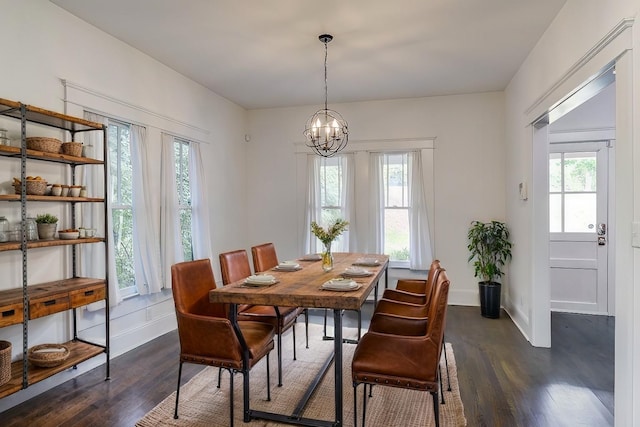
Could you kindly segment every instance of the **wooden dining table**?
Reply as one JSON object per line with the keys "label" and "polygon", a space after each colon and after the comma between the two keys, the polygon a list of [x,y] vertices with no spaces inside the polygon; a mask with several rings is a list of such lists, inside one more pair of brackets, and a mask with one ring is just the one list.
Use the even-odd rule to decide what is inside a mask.
{"label": "wooden dining table", "polygon": [[[238,326],[237,313],[237,304],[247,304],[332,309],[334,314],[334,352],[328,359],[291,414],[281,414],[250,409],[248,376],[244,375],[244,421],[248,422],[252,419],[262,419],[297,425],[326,427],[343,425],[343,357],[342,314],[343,310],[359,310],[373,289],[377,290],[380,279],[385,276],[385,289],[388,285],[387,271],[389,259],[387,255],[359,253],[334,253],[334,269],[325,273],[320,260],[297,260],[301,268],[295,271],[284,271],[277,268],[265,273],[275,276],[276,283],[269,286],[249,286],[245,284],[244,279],[210,291],[209,296],[210,302],[230,304],[230,318],[244,351],[245,362],[248,367],[249,353]],[[335,416],[334,421],[306,418],[301,415],[313,392],[332,364],[334,365],[335,385]],[[360,262],[376,260],[375,264],[363,266],[372,275],[352,278],[359,286],[357,290],[343,291],[324,290],[321,285],[332,279],[341,278],[347,268],[356,265]]]}

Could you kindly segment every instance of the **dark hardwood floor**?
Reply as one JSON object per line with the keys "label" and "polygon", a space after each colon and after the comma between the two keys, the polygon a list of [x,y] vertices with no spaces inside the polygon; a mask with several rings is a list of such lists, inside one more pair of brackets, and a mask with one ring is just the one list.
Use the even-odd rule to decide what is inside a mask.
{"label": "dark hardwood floor", "polygon": [[[452,343],[457,364],[461,393],[469,426],[536,426],[613,426],[613,356],[614,319],[606,317],[553,313],[552,318],[552,349],[533,349],[504,312],[500,319],[482,319],[477,307],[449,306],[446,339]],[[104,368],[97,368],[0,414],[0,426],[131,426],[158,403],[176,389],[178,340],[175,330],[111,361],[112,380],[104,382]],[[201,370],[200,366],[184,364],[183,383]],[[345,326],[356,326],[354,312],[345,312]],[[373,306],[367,303],[363,309],[365,328]],[[322,323],[322,310],[312,312],[311,321]]]}

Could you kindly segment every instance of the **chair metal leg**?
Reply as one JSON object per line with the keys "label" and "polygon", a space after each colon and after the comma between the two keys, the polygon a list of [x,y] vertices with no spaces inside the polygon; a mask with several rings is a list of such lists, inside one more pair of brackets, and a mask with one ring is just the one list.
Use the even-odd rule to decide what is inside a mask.
{"label": "chair metal leg", "polygon": [[304,309],[305,319],[305,325],[306,345],[307,350],[309,347],[309,312],[308,308],[306,308]]}
{"label": "chair metal leg", "polygon": [[442,376],[441,365],[438,365],[438,380],[440,389],[441,399],[441,404],[445,404],[444,394],[443,389]]}
{"label": "chair metal leg", "polygon": [[431,392],[433,399],[434,416],[435,420],[435,427],[439,427],[439,412],[438,393],[436,390],[435,392]]}
{"label": "chair metal leg", "polygon": [[[369,396],[371,399],[372,395],[373,384],[369,384]],[[365,388],[366,390],[366,387]]]}
{"label": "chair metal leg", "polygon": [[[363,395],[363,412],[362,423],[362,427],[365,427],[366,409],[367,398],[366,387],[367,384],[365,382],[364,386]],[[355,423],[354,426],[356,425]]]}
{"label": "chair metal leg", "polygon": [[179,366],[178,379],[176,395],[175,410],[174,415],[174,419],[178,419],[178,408],[179,396],[180,386],[182,367],[183,363],[181,360]]}
{"label": "chair metal leg", "polygon": [[323,334],[323,338],[326,338],[327,336],[327,309],[324,309],[324,325]]}
{"label": "chair metal leg", "polygon": [[449,372],[447,355],[444,337],[444,334],[443,336],[443,342],[442,344],[443,348],[442,350],[444,354],[445,362],[445,367],[447,375],[448,385],[448,391],[452,391]]}
{"label": "chair metal leg", "polygon": [[354,419],[353,425],[357,427],[357,387],[358,385],[354,380],[353,385],[353,412],[354,416],[353,421]]}
{"label": "chair metal leg", "polygon": [[217,388],[219,388],[221,387],[221,383],[222,371],[223,368],[220,367],[219,369],[218,376]]}
{"label": "chair metal leg", "polygon": [[278,334],[277,347],[278,369],[278,387],[282,387],[282,335],[282,331]]}
{"label": "chair metal leg", "polygon": [[267,401],[271,401],[270,388],[270,371],[269,354],[268,354],[265,356],[266,360],[266,364],[267,382]]}
{"label": "chair metal leg", "polygon": [[234,372],[230,370],[230,423],[230,427],[233,427],[234,423]]}
{"label": "chair metal leg", "polygon": [[292,330],[293,346],[293,360],[297,360],[296,353],[296,327],[295,329],[296,324],[295,322],[292,326]]}

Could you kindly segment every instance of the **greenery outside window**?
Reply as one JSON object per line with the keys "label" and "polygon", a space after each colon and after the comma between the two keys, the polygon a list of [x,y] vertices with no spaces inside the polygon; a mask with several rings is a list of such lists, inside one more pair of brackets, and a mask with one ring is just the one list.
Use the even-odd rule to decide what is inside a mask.
{"label": "greenery outside window", "polygon": [[176,185],[178,200],[178,212],[180,223],[180,233],[183,251],[184,260],[187,261],[193,260],[192,229],[192,203],[190,182],[189,153],[190,145],[188,141],[176,138],[174,141],[175,157]]}
{"label": "greenery outside window", "polygon": [[124,297],[137,294],[135,283],[133,249],[132,172],[130,126],[125,123],[109,120],[108,132],[109,162],[111,196],[111,210],[115,256],[116,272],[118,280],[120,293]]}

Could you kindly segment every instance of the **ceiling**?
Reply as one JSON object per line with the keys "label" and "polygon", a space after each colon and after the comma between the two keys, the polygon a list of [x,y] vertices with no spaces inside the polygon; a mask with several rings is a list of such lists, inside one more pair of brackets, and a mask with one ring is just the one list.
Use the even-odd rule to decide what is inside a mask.
{"label": "ceiling", "polygon": [[224,97],[248,109],[322,104],[324,100],[324,46],[318,39],[319,34],[330,33],[335,37],[328,45],[328,89],[329,103],[420,97],[503,90],[528,54],[567,0],[337,0],[50,0],[55,4]]}

